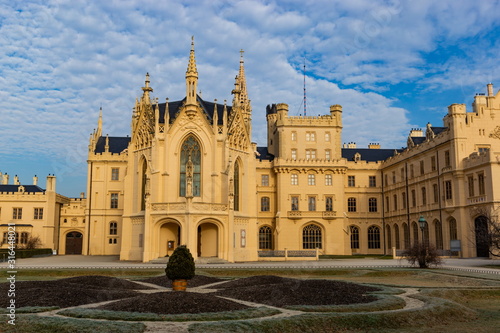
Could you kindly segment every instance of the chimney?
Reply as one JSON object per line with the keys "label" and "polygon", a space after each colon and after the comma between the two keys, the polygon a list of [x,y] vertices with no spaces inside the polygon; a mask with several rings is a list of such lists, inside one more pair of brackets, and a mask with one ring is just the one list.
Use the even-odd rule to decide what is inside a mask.
{"label": "chimney", "polygon": [[412,128],[410,132],[410,137],[421,137],[425,136],[423,134],[423,130],[418,128]]}
{"label": "chimney", "polygon": [[9,176],[6,172],[4,175],[3,173],[2,180],[2,184],[4,185],[8,185],[9,181]]}
{"label": "chimney", "polygon": [[347,148],[355,148],[357,147],[355,142],[350,142],[347,144]]}
{"label": "chimney", "polygon": [[491,83],[487,84],[487,96],[491,96],[489,97],[493,96],[493,85],[494,84]]}
{"label": "chimney", "polygon": [[19,178],[16,174],[14,177],[14,185],[20,185]]}
{"label": "chimney", "polygon": [[381,147],[382,146],[378,143],[370,143],[368,146],[369,149],[380,149]]}
{"label": "chimney", "polygon": [[46,186],[46,191],[56,192],[56,178],[54,175],[50,175],[50,173],[47,177]]}
{"label": "chimney", "polygon": [[35,175],[33,178],[33,185],[38,185],[38,177]]}
{"label": "chimney", "polygon": [[84,199],[85,198],[85,194],[86,193],[82,192],[80,194],[80,199]]}

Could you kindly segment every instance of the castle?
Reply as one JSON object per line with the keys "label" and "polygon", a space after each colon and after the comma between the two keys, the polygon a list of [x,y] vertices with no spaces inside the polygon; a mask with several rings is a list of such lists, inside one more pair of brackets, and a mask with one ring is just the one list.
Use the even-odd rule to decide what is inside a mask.
{"label": "castle", "polygon": [[[247,90],[244,62],[241,57],[233,91],[232,104],[205,101],[198,94],[198,76],[193,42],[185,75],[186,95],[182,100],[160,102],[150,96],[153,90],[147,74],[141,98],[136,101],[132,116],[130,137],[104,137],[102,112],[88,146],[87,198],[53,200],[52,230],[56,236],[44,238],[45,246],[54,248],[61,254],[119,255],[121,260],[149,261],[172,253],[177,245],[186,244],[197,260],[248,261],[316,258],[319,254],[345,255],[358,254],[391,254],[421,240],[434,245],[444,254],[464,257],[489,256],[489,247],[480,236],[486,231],[484,215],[495,212],[500,201],[500,183],[494,179],[500,172],[500,96],[487,84],[487,93],[475,95],[472,113],[462,104],[451,104],[440,128],[427,124],[426,130],[412,129],[404,149],[383,149],[376,143],[360,149],[353,143],[342,145],[342,106],[333,104],[323,116],[289,116],[287,104],[274,104],[267,107],[267,145],[261,148],[251,141],[252,109]],[[12,218],[15,201],[30,196],[0,184],[0,229]],[[27,225],[26,232],[37,233],[35,226],[38,222],[25,215],[13,222]]]}

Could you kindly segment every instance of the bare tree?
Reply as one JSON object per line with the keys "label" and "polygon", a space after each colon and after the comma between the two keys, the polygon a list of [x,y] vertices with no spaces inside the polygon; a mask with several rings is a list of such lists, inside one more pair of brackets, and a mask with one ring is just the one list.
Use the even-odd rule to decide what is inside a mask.
{"label": "bare tree", "polygon": [[25,245],[24,243],[22,247],[19,248],[31,250],[29,249],[35,249],[41,247],[42,243],[42,242],[39,236],[30,236]]}
{"label": "bare tree", "polygon": [[417,263],[419,268],[428,268],[432,266],[436,267],[441,265],[442,261],[439,255],[438,251],[435,246],[431,245],[422,244],[421,242],[417,242],[402,252],[402,256],[413,266],[417,266]]}

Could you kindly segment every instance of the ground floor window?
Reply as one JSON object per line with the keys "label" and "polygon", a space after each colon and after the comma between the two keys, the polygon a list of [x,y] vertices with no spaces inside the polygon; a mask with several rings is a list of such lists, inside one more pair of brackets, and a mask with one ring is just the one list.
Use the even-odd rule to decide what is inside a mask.
{"label": "ground floor window", "polygon": [[268,226],[264,226],[259,229],[259,249],[272,249],[272,229]]}
{"label": "ground floor window", "polygon": [[350,229],[350,237],[351,249],[359,249],[359,228],[355,226],[351,226]]}
{"label": "ground floor window", "polygon": [[368,248],[371,249],[380,249],[381,246],[380,241],[380,229],[376,226],[370,226],[368,230]]}
{"label": "ground floor window", "polygon": [[307,226],[303,229],[303,248],[306,249],[311,249],[322,248],[322,232],[320,227],[312,224]]}

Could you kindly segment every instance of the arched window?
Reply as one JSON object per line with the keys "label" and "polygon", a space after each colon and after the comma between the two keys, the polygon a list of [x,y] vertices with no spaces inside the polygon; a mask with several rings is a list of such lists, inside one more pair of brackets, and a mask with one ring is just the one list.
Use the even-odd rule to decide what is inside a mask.
{"label": "arched window", "polygon": [[457,226],[456,220],[453,218],[449,220],[449,228],[450,240],[456,240],[458,239]]}
{"label": "arched window", "polygon": [[371,249],[380,249],[381,246],[380,241],[380,231],[379,227],[375,226],[372,226],[368,228],[368,248]]}
{"label": "arched window", "polygon": [[145,159],[142,160],[141,169],[141,189],[140,198],[141,210],[145,210],[145,203],[146,185],[147,177],[146,173],[147,169],[147,164]]}
{"label": "arched window", "polygon": [[234,209],[235,211],[239,211],[240,193],[240,177],[239,164],[235,162],[234,169]]}
{"label": "arched window", "polygon": [[350,226],[350,237],[351,249],[359,249],[359,228],[355,226]]}
{"label": "arched window", "polygon": [[270,211],[270,198],[268,197],[262,197],[261,200],[261,210],[262,212],[266,212]]}
{"label": "arched window", "polygon": [[436,220],[434,223],[435,232],[436,244],[436,248],[439,249],[443,249],[443,241],[442,224],[440,221]]}
{"label": "arched window", "polygon": [[109,227],[109,234],[112,235],[117,235],[117,222],[110,222]]}
{"label": "arched window", "polygon": [[413,239],[413,243],[414,245],[419,243],[419,239],[418,230],[419,228],[416,222],[413,222],[412,225]]}
{"label": "arched window", "polygon": [[410,247],[410,233],[408,225],[405,223],[403,223],[403,228],[404,244],[404,248],[407,249]]}
{"label": "arched window", "polygon": [[430,244],[429,231],[429,226],[427,222],[426,221],[425,226],[423,231],[424,243],[426,247],[427,245],[427,248]]}
{"label": "arched window", "polygon": [[271,227],[267,226],[262,226],[259,230],[259,249],[272,249],[272,231]]}
{"label": "arched window", "polygon": [[395,241],[395,245],[396,249],[400,249],[400,241],[399,226],[396,224],[394,224],[394,229]]}
{"label": "arched window", "polygon": [[386,230],[387,244],[387,248],[390,249],[392,248],[392,242],[391,227],[388,225],[386,225]]}
{"label": "arched window", "polygon": [[180,160],[180,196],[195,196],[197,197],[201,195],[201,150],[200,145],[194,136],[189,136],[184,142],[181,147]]}
{"label": "arched window", "polygon": [[303,249],[311,249],[322,248],[322,234],[321,229],[318,225],[310,224],[303,229]]}

